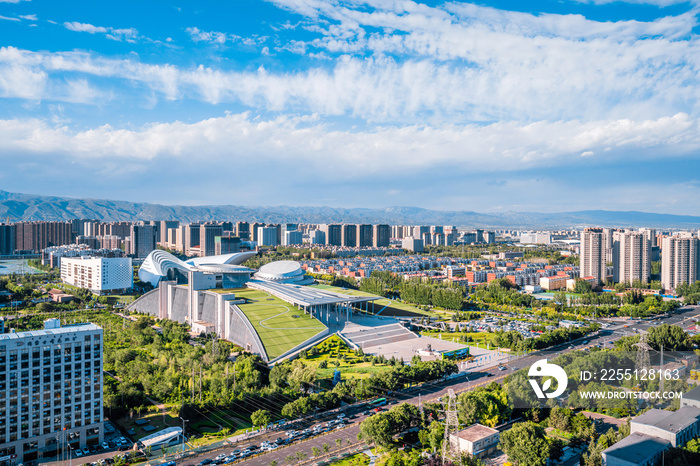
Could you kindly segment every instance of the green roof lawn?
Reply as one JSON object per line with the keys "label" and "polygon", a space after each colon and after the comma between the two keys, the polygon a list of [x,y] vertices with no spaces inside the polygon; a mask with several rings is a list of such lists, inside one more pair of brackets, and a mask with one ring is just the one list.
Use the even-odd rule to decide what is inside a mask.
{"label": "green roof lawn", "polygon": [[294,306],[263,291],[250,289],[229,290],[239,298],[245,298],[249,303],[237,305],[250,321],[257,332],[265,348],[267,355],[270,360],[274,359],[326,329],[325,325],[315,318],[310,316]]}

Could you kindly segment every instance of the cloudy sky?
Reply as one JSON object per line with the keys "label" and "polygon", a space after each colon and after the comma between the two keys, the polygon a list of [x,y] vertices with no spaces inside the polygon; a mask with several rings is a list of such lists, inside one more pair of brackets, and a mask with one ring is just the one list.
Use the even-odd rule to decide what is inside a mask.
{"label": "cloudy sky", "polygon": [[322,205],[345,207],[415,206],[444,210],[556,212],[587,209],[630,210],[700,215],[700,7],[696,0],[556,0],[460,2],[381,0],[276,0],[118,1],[0,0],[0,189],[14,192],[179,204]]}

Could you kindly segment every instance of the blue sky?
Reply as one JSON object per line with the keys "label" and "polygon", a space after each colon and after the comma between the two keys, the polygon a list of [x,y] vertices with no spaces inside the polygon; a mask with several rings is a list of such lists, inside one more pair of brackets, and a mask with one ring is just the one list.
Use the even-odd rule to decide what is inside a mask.
{"label": "blue sky", "polygon": [[104,198],[172,204],[320,205],[347,207],[408,205],[443,210],[507,211],[635,210],[700,215],[700,51],[697,3],[668,0],[593,0],[460,2],[272,0],[110,2],[37,0],[0,0],[0,190],[72,197]]}

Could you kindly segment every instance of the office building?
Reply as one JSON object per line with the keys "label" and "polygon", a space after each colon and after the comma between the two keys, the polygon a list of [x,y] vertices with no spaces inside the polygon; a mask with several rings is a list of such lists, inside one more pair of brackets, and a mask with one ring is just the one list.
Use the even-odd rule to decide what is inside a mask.
{"label": "office building", "polygon": [[[422,239],[424,234],[429,233],[430,233],[430,226],[414,226],[412,229],[411,235],[415,238],[420,239]],[[404,237],[407,236],[411,236],[409,235],[405,235]]]}
{"label": "office building", "polygon": [[222,225],[213,223],[206,223],[201,225],[200,226],[200,238],[199,242],[200,248],[200,257],[216,255],[215,238],[223,236],[223,229]]}
{"label": "office building", "polygon": [[279,244],[277,240],[278,236],[277,235],[278,229],[274,226],[269,226],[265,227],[258,227],[257,232],[257,242],[259,246],[276,246]]}
{"label": "office building", "polygon": [[635,280],[644,283],[648,283],[651,275],[651,240],[645,233],[637,231],[618,231],[613,233],[613,281],[617,283],[621,283],[632,284]]}
{"label": "office building", "polygon": [[0,334],[0,466],[24,463],[47,457],[57,456],[59,448],[63,451],[68,445],[72,451],[103,442],[103,420],[102,329],[94,324],[80,324],[62,327],[57,319],[50,319],[45,322],[43,330]]}
{"label": "office building", "polygon": [[598,285],[602,283],[606,280],[606,268],[603,229],[599,228],[585,228],[581,234],[580,251],[580,275],[583,277],[593,277]]}
{"label": "office building", "polygon": [[156,236],[155,227],[152,225],[141,224],[143,225],[132,225],[131,228],[129,246],[129,254],[137,258],[146,258],[150,252],[156,249]]}
{"label": "office building", "polygon": [[87,289],[96,294],[108,294],[121,290],[125,291],[133,288],[133,278],[132,259],[117,257],[112,258],[96,257],[64,257],[60,260],[61,280],[70,285]]}
{"label": "office building", "polygon": [[661,270],[661,285],[664,290],[674,290],[682,283],[693,284],[698,278],[699,267],[698,246],[699,239],[689,234],[682,234],[663,238],[661,252],[662,259]]}
{"label": "office building", "polygon": [[389,247],[390,243],[391,235],[391,229],[389,225],[383,224],[373,225],[373,247]]}

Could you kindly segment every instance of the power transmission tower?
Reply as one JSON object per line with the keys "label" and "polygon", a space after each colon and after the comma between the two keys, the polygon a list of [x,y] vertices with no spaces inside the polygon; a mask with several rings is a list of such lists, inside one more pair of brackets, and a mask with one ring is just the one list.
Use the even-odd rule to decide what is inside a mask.
{"label": "power transmission tower", "polygon": [[640,335],[640,339],[639,343],[634,344],[633,346],[637,347],[636,361],[635,368],[640,374],[642,370],[650,371],[651,366],[649,352],[652,348],[650,346],[647,341],[648,337],[648,333],[645,332]]}
{"label": "power transmission tower", "polygon": [[442,454],[442,464],[445,465],[448,460],[451,460],[456,463],[460,461],[460,452],[458,436],[459,424],[456,403],[456,397],[453,389],[448,389],[448,402],[447,406]]}

